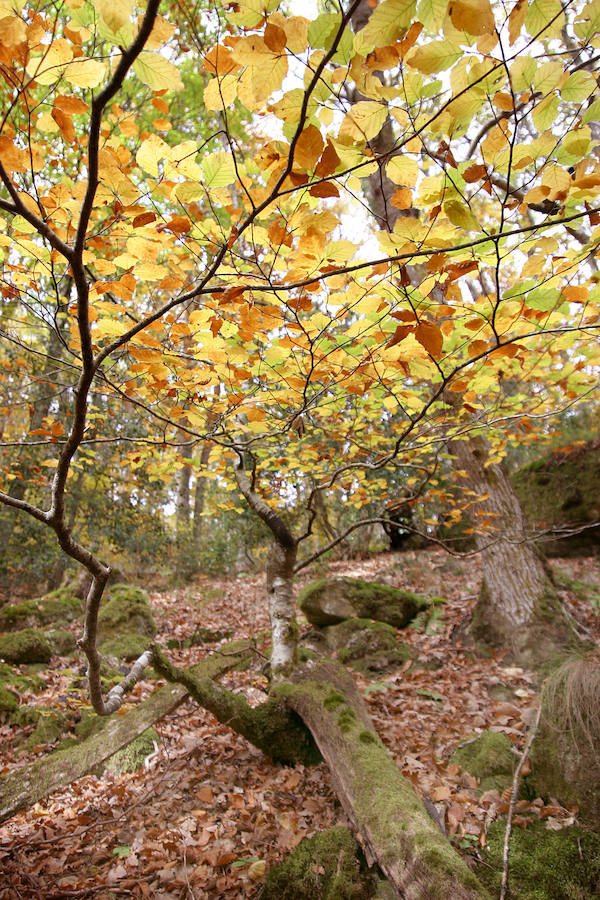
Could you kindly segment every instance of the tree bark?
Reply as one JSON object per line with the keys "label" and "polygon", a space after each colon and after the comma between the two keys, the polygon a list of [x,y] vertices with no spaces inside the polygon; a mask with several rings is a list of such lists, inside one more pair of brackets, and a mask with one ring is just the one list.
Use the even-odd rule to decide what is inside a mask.
{"label": "tree bark", "polygon": [[[187,462],[192,458],[192,444],[182,447],[180,455],[184,461],[177,475],[176,519],[176,533],[178,538],[184,537],[188,532],[190,524],[190,485],[191,471]],[[178,432],[179,439],[185,440],[188,436],[182,432]]]}
{"label": "tree bark", "polygon": [[[535,545],[524,513],[504,466],[498,463],[486,464],[488,450],[485,440],[480,436],[450,442],[449,449],[456,459],[457,467],[468,475],[468,487],[482,500],[474,504],[471,516],[476,546],[481,553],[483,573],[482,585],[470,629],[476,639],[494,647],[507,648],[513,661],[534,667],[574,648],[578,640],[565,614],[547,566]],[[481,521],[489,521],[488,530],[482,530]]]}
{"label": "tree bark", "polygon": [[410,784],[402,775],[375,732],[367,711],[350,674],[333,662],[309,663],[294,673],[293,683],[280,686],[289,705],[300,714],[310,729],[321,752],[330,769],[334,788],[363,848],[369,865],[377,863],[402,900],[480,900],[489,897],[471,871],[438,829]]}
{"label": "tree bark", "polygon": [[194,495],[193,541],[196,547],[200,543],[203,522],[202,517],[205,505],[206,493],[206,479],[203,474],[208,468],[208,464],[212,447],[210,442],[205,441],[202,447],[200,459],[200,466],[196,481]]}

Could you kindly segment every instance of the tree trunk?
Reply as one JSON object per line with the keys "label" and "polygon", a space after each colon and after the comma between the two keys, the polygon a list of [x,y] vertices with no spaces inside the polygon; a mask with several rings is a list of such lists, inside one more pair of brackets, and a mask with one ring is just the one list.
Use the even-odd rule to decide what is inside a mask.
{"label": "tree trunk", "polygon": [[196,481],[194,495],[193,541],[196,548],[200,542],[202,531],[202,517],[204,509],[206,496],[206,479],[203,474],[207,469],[212,447],[209,441],[205,441],[202,447],[200,459],[200,466]]}
{"label": "tree trunk", "polygon": [[473,874],[438,829],[410,784],[402,775],[377,735],[351,675],[335,663],[309,663],[294,673],[294,683],[282,685],[288,703],[303,719],[310,729],[331,773],[334,788],[363,848],[369,865],[377,863],[402,900],[480,900],[489,897]]}
{"label": "tree trunk", "polygon": [[[192,444],[182,447],[180,455],[184,461],[177,475],[176,519],[176,533],[178,538],[184,537],[188,533],[190,522],[190,482],[191,472],[190,467],[185,463],[192,458]],[[184,439],[188,437],[182,432],[178,432],[180,439]]]}
{"label": "tree trunk", "polygon": [[[540,662],[546,662],[576,645],[577,639],[565,615],[547,566],[532,540],[526,517],[503,464],[485,464],[489,451],[483,438],[478,436],[450,442],[449,448],[456,460],[457,467],[467,473],[469,489],[484,499],[474,504],[471,519],[475,534],[476,548],[480,550],[483,568],[482,586],[471,624],[471,632],[476,639],[492,646],[509,649],[511,658],[520,664],[537,666]],[[488,530],[483,531],[481,522],[488,521]]]}
{"label": "tree trunk", "polygon": [[273,680],[277,681],[289,675],[297,663],[298,629],[296,621],[294,591],[293,587],[294,571],[297,555],[297,544],[285,545],[275,537],[273,541],[267,567],[267,589],[271,625],[272,643],[271,668]]}

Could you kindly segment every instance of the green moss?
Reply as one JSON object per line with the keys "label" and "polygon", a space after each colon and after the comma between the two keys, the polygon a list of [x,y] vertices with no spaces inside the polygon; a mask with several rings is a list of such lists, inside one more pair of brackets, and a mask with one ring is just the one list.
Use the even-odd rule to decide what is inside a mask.
{"label": "green moss", "polygon": [[366,730],[362,730],[359,735],[359,739],[363,744],[376,743],[379,741],[378,737],[372,731]]}
{"label": "green moss", "polygon": [[399,667],[416,656],[415,651],[405,643],[399,641],[396,629],[385,623],[362,618],[354,618],[323,629],[328,646],[337,651],[338,660],[364,674],[392,670]]}
{"label": "green moss", "polygon": [[73,653],[76,648],[76,640],[73,634],[69,631],[65,629],[53,629],[45,633],[47,639],[51,646],[54,653],[60,656],[67,656]]}
{"label": "green moss", "polygon": [[39,693],[45,688],[46,684],[45,680],[40,676],[29,671],[20,671],[5,663],[0,663],[0,685],[12,686],[21,694],[29,691],[33,693]]}
{"label": "green moss", "polygon": [[47,663],[51,659],[52,649],[44,634],[33,627],[0,636],[0,657],[10,663],[18,664],[39,663]]}
{"label": "green moss", "polygon": [[[512,827],[509,850],[509,900],[589,900],[600,895],[600,836],[580,828],[572,827],[557,831],[547,830],[543,823],[536,823],[524,829]],[[486,847],[482,853],[483,863],[477,867],[477,873],[482,882],[496,895],[500,888],[502,876],[505,822],[494,822],[488,831]]]}
{"label": "green moss", "polygon": [[131,632],[125,632],[116,635],[103,642],[99,648],[102,655],[115,657],[128,661],[136,660],[150,646],[151,638],[140,634]]}
{"label": "green moss", "polygon": [[129,744],[120,750],[109,759],[106,765],[106,770],[112,774],[133,773],[143,767],[145,759],[154,751],[154,743],[160,743],[160,739],[154,728],[149,728],[140,735]]}
{"label": "green moss", "polygon": [[483,779],[495,776],[512,776],[514,770],[516,757],[512,754],[510,740],[503,734],[489,731],[485,731],[463,745],[454,752],[450,761],[477,778]]}
{"label": "green moss", "polygon": [[82,708],[80,721],[75,726],[75,734],[79,740],[84,740],[93,735],[104,729],[110,720],[107,716],[99,716],[93,712],[92,708]]}
{"label": "green moss", "polygon": [[354,712],[350,707],[344,706],[338,714],[337,723],[342,732],[349,732],[357,720],[356,714]]}
{"label": "green moss", "polygon": [[45,596],[16,604],[9,604],[0,609],[0,630],[7,631],[12,631],[29,627],[54,623],[61,624],[74,620],[81,614],[83,607],[82,601],[65,589],[60,589]]}
{"label": "green moss", "polygon": [[0,713],[13,713],[18,707],[19,703],[17,698],[14,693],[4,686],[5,685],[0,684]]}
{"label": "green moss", "polygon": [[333,711],[338,705],[345,703],[345,698],[340,692],[335,690],[331,690],[323,702],[324,707],[329,711]]}
{"label": "green moss", "polygon": [[98,619],[99,634],[102,639],[106,639],[124,632],[135,632],[153,637],[156,633],[156,627],[149,603],[147,593],[142,589],[134,585],[118,584],[110,588],[110,598],[101,608]]}
{"label": "green moss", "polygon": [[406,627],[416,614],[427,606],[427,601],[411,592],[402,590],[377,582],[371,582],[349,577],[339,577],[330,579],[322,578],[310,584],[300,592],[298,600],[299,606],[310,623],[320,626],[332,625],[351,617],[363,617],[387,623],[397,628]]}
{"label": "green moss", "polygon": [[298,846],[281,864],[270,870],[260,900],[357,900],[362,900],[373,896],[374,881],[368,872],[358,845],[348,828],[334,827],[302,841]]}

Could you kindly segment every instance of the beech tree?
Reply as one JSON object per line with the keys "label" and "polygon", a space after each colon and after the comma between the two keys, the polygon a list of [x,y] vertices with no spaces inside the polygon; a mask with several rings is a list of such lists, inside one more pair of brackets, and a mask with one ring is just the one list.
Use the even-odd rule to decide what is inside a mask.
{"label": "beech tree", "polygon": [[[598,240],[597,82],[593,70],[600,20],[596,2],[547,0],[492,6],[488,0],[383,0],[362,20],[358,0],[309,20],[282,12],[276,0],[247,0],[206,13],[206,47],[191,47],[177,8],[122,0],[70,0],[59,8],[18,0],[0,0],[0,65],[3,105],[0,135],[2,294],[7,316],[2,338],[8,372],[4,415],[3,504],[51,528],[63,551],[91,574],[81,646],[87,658],[91,702],[101,716],[113,713],[150,660],[218,716],[280,759],[294,756],[278,744],[295,709],[308,727],[297,753],[313,740],[334,771],[339,795],[369,853],[403,896],[484,896],[474,878],[446,844],[387,758],[343,670],[298,661],[292,577],[316,555],[297,558],[329,496],[339,496],[357,513],[347,532],[373,519],[360,511],[387,483],[376,475],[393,465],[413,471],[408,497],[432,480],[429,458],[439,447],[486,433],[486,479],[507,445],[559,407],[586,394],[594,382],[599,290],[593,260]],[[170,482],[175,467],[189,464],[191,447],[210,445],[210,475],[237,490],[270,530],[274,541],[266,579],[272,626],[272,696],[266,709],[256,713],[214,683],[175,670],[158,648],[143,654],[122,684],[102,696],[96,620],[111,568],[79,538],[67,514],[67,498],[83,456],[91,466],[103,442],[115,446],[121,473],[142,468]],[[381,774],[393,799],[384,815],[359,789]],[[137,408],[145,433],[125,433],[120,408]],[[39,447],[39,463],[17,491],[22,457]],[[378,227],[369,233],[368,197],[377,198]],[[347,705],[352,727],[344,730],[334,709]],[[390,837],[389,824],[403,818],[402,843]],[[189,481],[179,478],[180,497],[189,493]],[[185,113],[173,130],[169,112]],[[248,122],[245,140],[236,125]]]}

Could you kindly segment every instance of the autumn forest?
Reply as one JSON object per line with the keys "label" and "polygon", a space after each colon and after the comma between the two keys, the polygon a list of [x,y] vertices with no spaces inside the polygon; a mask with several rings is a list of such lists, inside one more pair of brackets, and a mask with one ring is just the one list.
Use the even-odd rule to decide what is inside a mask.
{"label": "autumn forest", "polygon": [[0,0],[0,897],[296,900],[587,900],[600,895],[600,562],[600,443],[597,432],[600,310],[600,3],[596,0],[181,0]]}

